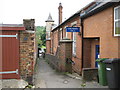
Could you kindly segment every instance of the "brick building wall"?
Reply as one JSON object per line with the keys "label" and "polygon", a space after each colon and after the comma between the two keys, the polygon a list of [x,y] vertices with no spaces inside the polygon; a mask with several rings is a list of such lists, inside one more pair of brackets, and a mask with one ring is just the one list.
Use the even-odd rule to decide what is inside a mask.
{"label": "brick building wall", "polygon": [[52,46],[54,56],[55,55],[57,51],[58,45],[58,41],[59,43],[58,38],[58,31],[56,31],[58,30],[54,31],[52,35],[53,35],[52,38],[52,43],[53,45]]}
{"label": "brick building wall", "polygon": [[[79,32],[76,32],[76,39],[77,37],[76,42],[76,55],[75,57],[72,53],[72,59],[74,62],[75,63],[72,68],[73,68],[74,71],[80,74],[82,70],[81,68],[82,66],[81,67],[82,59],[82,38],[80,34],[81,32],[82,34],[81,30],[79,34]],[[72,27],[72,25],[75,21],[76,22],[75,25],[75,27],[80,27],[80,17],[78,16],[72,19],[64,25],[67,25],[65,26]],[[73,33],[71,32],[67,32],[67,36],[67,38],[71,39],[72,41],[73,39]],[[63,34],[66,33],[66,32],[65,30]]]}
{"label": "brick building wall", "polygon": [[46,40],[46,54],[50,54],[51,52],[51,40]]}
{"label": "brick building wall", "polygon": [[[67,38],[71,40],[73,39],[73,33],[71,32],[67,32],[66,31],[66,29],[64,28],[68,27],[72,27],[72,23],[76,22],[76,27],[80,27],[80,22],[79,18],[81,17],[77,16],[79,17],[76,17],[72,19],[68,22],[67,22],[59,28],[58,28],[52,32],[51,38],[53,38],[52,43],[51,41],[52,45],[50,46],[52,46],[54,54],[56,53],[59,41],[58,40],[58,36],[60,41],[61,39],[61,32],[62,34],[62,39]],[[81,68],[82,58],[82,50],[81,52],[82,48],[82,42],[81,35],[79,34],[82,32],[78,33],[77,31],[76,33],[76,38],[77,36],[76,45],[76,55],[75,57],[72,53],[72,60],[73,60],[75,64],[73,66],[73,70],[76,72],[80,74],[82,70]],[[60,30],[61,28],[61,31],[59,32],[56,30]],[[66,34],[67,33],[67,36],[66,35]],[[62,49],[63,51],[63,48]]]}
{"label": "brick building wall", "polygon": [[[95,47],[96,45],[100,45],[100,58],[120,58],[120,48],[119,43],[120,45],[120,41],[119,37],[114,37],[114,6],[112,6],[108,8],[84,19],[83,22],[83,30],[84,28],[83,32],[80,30],[80,32],[76,32],[76,55],[73,55],[72,53],[72,60],[73,60],[75,64],[73,66],[73,70],[78,73],[81,74],[82,70],[82,68],[91,68],[95,68],[95,53],[96,55]],[[73,38],[73,33],[69,32],[68,31],[66,35],[65,27],[74,27],[73,23],[76,22],[75,27],[81,27],[79,28],[82,29],[81,24],[80,16],[78,15],[79,16],[71,17],[56,28],[52,31],[51,38],[52,38],[51,43],[52,48],[54,54],[54,56],[57,51],[58,44],[61,37],[61,33],[62,31],[62,39],[66,37],[72,40]],[[82,33],[83,33],[84,37],[84,43],[82,43]],[[90,8],[91,5],[93,5],[92,3],[90,6],[86,7],[85,7],[83,11],[89,8]],[[82,59],[83,61],[84,66],[82,67]],[[64,58],[64,55],[60,57],[63,58]],[[64,45],[60,47],[63,47],[64,49]],[[83,53],[82,51],[83,48]],[[63,54],[62,52],[61,55]],[[84,55],[83,57],[81,56]],[[59,31],[60,29],[61,31]]]}
{"label": "brick building wall", "polygon": [[119,40],[118,42],[119,38],[118,40],[119,37],[114,37],[114,22],[113,24],[114,18],[114,9],[115,8],[111,7],[107,9],[105,9],[105,10],[98,13],[92,16],[85,19],[84,22],[84,37],[87,38],[100,37],[100,58],[120,58],[117,52],[119,51],[118,48],[119,45],[118,44]]}

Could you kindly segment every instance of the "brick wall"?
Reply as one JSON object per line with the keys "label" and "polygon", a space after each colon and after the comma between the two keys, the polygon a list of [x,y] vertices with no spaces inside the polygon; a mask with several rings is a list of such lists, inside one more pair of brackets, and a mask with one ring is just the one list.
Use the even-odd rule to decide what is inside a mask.
{"label": "brick wall", "polygon": [[56,53],[56,55],[50,55],[50,52],[49,55],[47,52],[46,55],[46,59],[51,66],[57,70],[64,72],[67,71],[68,72],[72,72],[72,64],[68,62],[65,61],[69,59],[71,60],[72,58],[72,41],[70,40],[62,40],[61,39],[60,44]]}
{"label": "brick wall", "polygon": [[67,63],[66,61],[67,59],[72,60],[72,41],[70,40],[60,40],[60,46],[59,53],[59,57],[60,61],[58,62],[60,62],[59,67],[60,65],[60,70],[63,71],[73,72],[72,71],[72,64],[71,63]]}
{"label": "brick wall", "polygon": [[34,75],[33,74],[35,62],[36,57],[35,52],[36,54],[35,41],[35,33],[33,33],[25,31],[21,31],[20,34],[20,75],[26,78],[27,77]]}
{"label": "brick wall", "polygon": [[50,64],[50,66],[58,71],[60,71],[59,65],[59,61],[60,61],[58,57],[50,54],[46,54],[45,57],[46,61]]}
{"label": "brick wall", "polygon": [[82,77],[85,81],[90,81],[95,80],[93,81],[98,81],[98,69],[94,68],[83,68]]}
{"label": "brick wall", "polygon": [[55,56],[57,49],[59,40],[58,42],[58,31],[56,30],[57,31],[53,32],[52,42],[53,46],[52,44],[53,53]]}
{"label": "brick wall", "polygon": [[[58,34],[61,34],[59,33],[58,32],[58,31],[61,27],[63,31],[62,30],[63,34],[62,32],[63,36],[64,39],[66,36],[66,31],[65,27],[67,26],[68,27],[72,27],[72,25],[70,25],[74,22],[78,22],[76,24],[77,27],[80,27],[80,17],[79,16],[72,19],[68,22],[67,22],[59,28],[58,28],[54,31],[52,32],[51,36],[52,40],[51,38],[52,42],[51,40],[51,47],[52,45],[54,56],[57,50],[59,40],[58,42]],[[73,66],[73,70],[78,73],[80,74],[82,70],[81,64],[82,60],[82,41],[81,36],[77,31],[76,33],[77,37],[76,48],[76,53],[77,53],[75,58],[72,54],[71,57],[72,55],[72,59],[75,63]],[[72,40],[72,36],[73,36],[71,32],[67,32],[67,38]]]}

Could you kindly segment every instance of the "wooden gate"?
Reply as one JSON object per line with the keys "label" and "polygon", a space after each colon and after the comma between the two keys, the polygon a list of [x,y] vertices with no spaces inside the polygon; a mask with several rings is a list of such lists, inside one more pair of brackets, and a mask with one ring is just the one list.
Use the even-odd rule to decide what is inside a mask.
{"label": "wooden gate", "polygon": [[0,58],[0,64],[1,62],[0,67],[0,79],[18,79],[20,78],[19,71],[19,46],[18,31],[2,31],[2,33],[0,33],[0,51],[1,49],[0,54],[1,57],[2,55],[2,58]]}

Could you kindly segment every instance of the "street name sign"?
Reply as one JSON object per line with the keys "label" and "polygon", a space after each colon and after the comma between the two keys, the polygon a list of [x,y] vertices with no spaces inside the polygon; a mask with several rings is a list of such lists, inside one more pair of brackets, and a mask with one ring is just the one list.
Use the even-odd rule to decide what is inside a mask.
{"label": "street name sign", "polygon": [[80,27],[66,27],[66,32],[80,32]]}

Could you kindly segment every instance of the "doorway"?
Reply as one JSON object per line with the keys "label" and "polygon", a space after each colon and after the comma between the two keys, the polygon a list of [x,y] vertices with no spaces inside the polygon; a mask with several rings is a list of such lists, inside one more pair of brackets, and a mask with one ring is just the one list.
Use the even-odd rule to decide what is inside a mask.
{"label": "doorway", "polygon": [[98,58],[99,58],[100,51],[99,47],[100,49],[99,42],[100,42],[99,38],[84,38],[84,41],[83,46],[84,44],[83,49],[83,68],[94,68],[98,66],[96,60]]}

